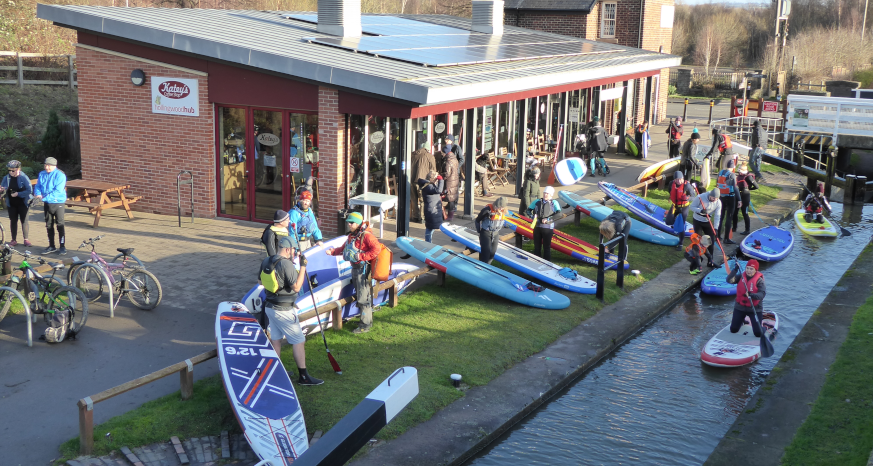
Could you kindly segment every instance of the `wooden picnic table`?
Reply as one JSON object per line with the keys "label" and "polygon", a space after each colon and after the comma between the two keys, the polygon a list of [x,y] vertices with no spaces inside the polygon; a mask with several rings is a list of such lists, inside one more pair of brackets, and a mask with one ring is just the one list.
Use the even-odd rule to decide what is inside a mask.
{"label": "wooden picnic table", "polygon": [[98,181],[76,180],[68,180],[65,187],[82,191],[78,195],[68,198],[65,205],[72,207],[87,207],[90,213],[95,213],[93,228],[97,227],[101,217],[102,211],[106,209],[122,207],[125,211],[129,219],[134,219],[130,205],[143,197],[124,193],[129,188],[130,184],[123,184]]}

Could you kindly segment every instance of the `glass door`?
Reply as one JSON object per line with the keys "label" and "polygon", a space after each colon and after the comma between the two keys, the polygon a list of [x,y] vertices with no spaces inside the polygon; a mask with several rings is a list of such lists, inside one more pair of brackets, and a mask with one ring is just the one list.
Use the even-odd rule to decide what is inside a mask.
{"label": "glass door", "polygon": [[283,145],[281,140],[283,125],[282,112],[259,110],[252,110],[254,124],[253,128],[252,155],[249,159],[249,166],[254,176],[252,180],[254,185],[254,200],[252,214],[253,219],[272,221],[274,214],[276,210],[285,209],[283,194],[284,190],[284,166],[282,154]]}
{"label": "glass door", "polygon": [[248,177],[246,163],[247,146],[246,127],[246,109],[238,108],[220,107],[218,113],[218,138],[219,208],[221,214],[239,217],[248,218],[248,200],[250,199],[248,191]]}
{"label": "glass door", "polygon": [[[318,116],[314,114],[289,113],[288,141],[289,149],[289,173],[291,196],[295,197],[296,189],[305,183],[306,179],[310,177],[318,178],[319,155],[318,142]],[[314,209],[317,200],[313,199]],[[292,200],[296,203],[296,197]]]}

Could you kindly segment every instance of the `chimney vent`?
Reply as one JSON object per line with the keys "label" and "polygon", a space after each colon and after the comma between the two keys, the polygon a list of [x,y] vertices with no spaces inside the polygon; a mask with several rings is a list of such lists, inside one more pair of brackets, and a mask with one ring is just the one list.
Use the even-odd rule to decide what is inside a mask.
{"label": "chimney vent", "polygon": [[361,0],[318,0],[318,9],[317,32],[343,37],[360,37],[362,34],[361,17]]}
{"label": "chimney vent", "polygon": [[472,0],[472,31],[477,32],[496,35],[503,35],[504,10],[504,0]]}

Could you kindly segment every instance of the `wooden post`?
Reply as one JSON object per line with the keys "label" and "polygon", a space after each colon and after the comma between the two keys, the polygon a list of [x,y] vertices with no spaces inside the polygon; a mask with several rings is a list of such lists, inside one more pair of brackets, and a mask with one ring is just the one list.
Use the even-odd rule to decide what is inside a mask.
{"label": "wooden post", "polygon": [[647,197],[648,185],[648,183],[647,183],[643,185],[642,190],[642,197],[645,198]]}
{"label": "wooden post", "polygon": [[515,233],[514,237],[515,239],[515,246],[518,248],[522,248],[523,246],[523,238],[521,234]]}
{"label": "wooden post", "polygon": [[88,409],[88,405],[84,403],[84,400],[80,400],[78,404],[79,410],[80,451],[80,455],[89,455],[92,453],[94,444],[93,435],[93,405],[92,409]]}
{"label": "wooden post", "polygon": [[835,174],[835,170],[836,150],[828,151],[828,156],[826,168],[825,196],[830,197],[831,195],[831,190]]}
{"label": "wooden post", "polygon": [[574,215],[574,225],[579,226],[581,223],[581,212],[577,210],[575,210]]}
{"label": "wooden post", "polygon": [[22,57],[19,51],[16,53],[17,59],[18,83],[19,87],[23,88],[24,87],[23,70],[23,64]]}
{"label": "wooden post", "polygon": [[445,272],[439,271],[439,269],[437,273],[438,277],[438,285],[441,286],[445,286],[446,275]]}
{"label": "wooden post", "polygon": [[855,175],[848,174],[850,175],[846,175],[846,183],[844,188],[843,203],[849,205],[855,205]]}
{"label": "wooden post", "polygon": [[74,88],[74,64],[73,55],[67,55],[68,61],[68,69],[69,83],[69,87],[72,91]]}
{"label": "wooden post", "polygon": [[866,188],[867,176],[857,176],[855,184],[855,191],[854,195],[856,203],[860,205],[864,205],[866,198]]}
{"label": "wooden post", "polygon": [[399,295],[397,292],[397,287],[396,283],[388,289],[388,303],[389,307],[393,308],[398,306],[399,302]]}
{"label": "wooden post", "polygon": [[[191,399],[193,395],[193,365],[185,368],[179,371],[180,379],[180,383],[181,399],[184,401]],[[186,360],[186,362],[190,363],[190,360]]]}
{"label": "wooden post", "polygon": [[342,307],[338,305],[330,312],[334,313],[332,314],[333,328],[336,330],[341,330],[343,326],[342,315]]}
{"label": "wooden post", "polygon": [[665,182],[666,176],[661,176],[658,181],[658,189],[660,190],[664,190],[665,188]]}

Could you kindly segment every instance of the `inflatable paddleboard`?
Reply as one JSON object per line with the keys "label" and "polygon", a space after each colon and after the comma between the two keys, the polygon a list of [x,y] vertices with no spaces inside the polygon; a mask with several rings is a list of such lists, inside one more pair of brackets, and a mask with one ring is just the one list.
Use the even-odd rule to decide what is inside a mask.
{"label": "inflatable paddleboard", "polygon": [[[574,207],[578,211],[598,221],[602,221],[612,213],[613,209],[602,205],[592,200],[586,199],[575,193],[560,190],[559,195],[560,199]],[[632,222],[630,236],[648,242],[661,245],[674,246],[679,244],[678,236],[667,234],[657,229],[640,222]]]}
{"label": "inflatable paddleboard", "polygon": [[[672,225],[666,225],[664,222],[666,215],[666,210],[611,183],[601,181],[597,184],[601,190],[620,205],[624,207],[650,225],[668,234],[674,234]],[[685,234],[689,236],[693,233],[692,224],[686,221]]]}
{"label": "inflatable paddleboard", "polygon": [[[760,337],[755,337],[751,326],[747,318],[746,323],[736,333],[730,333],[730,324],[723,329],[707,342],[702,351],[700,357],[702,362],[708,365],[718,367],[739,367],[753,362],[761,357],[760,346]],[[763,325],[766,337],[772,341],[777,333],[779,325],[779,319],[777,313],[764,311],[763,316]]]}
{"label": "inflatable paddleboard", "polygon": [[[598,265],[599,255],[599,248],[584,241],[555,229],[551,244],[551,248],[577,259],[594,265]],[[533,231],[531,227],[532,219],[509,211],[507,214],[505,226],[511,229],[517,233],[529,239],[533,239]],[[618,258],[615,254],[607,254],[605,258],[607,265],[607,270],[614,268]],[[629,268],[629,264],[625,262],[625,269]]]}
{"label": "inflatable paddleboard", "polygon": [[[726,283],[728,273],[723,266],[714,269],[707,274],[701,283],[701,291],[707,294],[719,296],[731,296],[736,295],[737,284]],[[731,258],[728,263],[730,269],[733,269],[737,261]],[[739,261],[739,267],[741,272],[745,269],[746,261]]]}
{"label": "inflatable paddleboard", "polygon": [[[339,278],[351,277],[351,264],[347,261],[343,260],[342,256],[331,256],[326,254],[325,250],[332,247],[335,248],[342,247],[347,239],[347,236],[340,236],[323,242],[322,246],[314,246],[303,252],[308,261],[307,269],[312,280],[316,283],[328,283]],[[309,286],[305,281],[300,293],[309,292]],[[259,308],[255,309],[249,308],[254,312],[258,312]]]}
{"label": "inflatable paddleboard", "polygon": [[679,157],[675,157],[653,164],[641,172],[637,179],[638,183],[651,178],[654,178],[663,174],[670,174],[678,169],[681,158]]}
{"label": "inflatable paddleboard", "polygon": [[261,460],[269,460],[274,465],[290,465],[309,448],[308,439],[302,410],[288,374],[268,338],[246,307],[239,303],[223,302],[218,305],[215,326],[215,332],[220,371],[227,395],[235,415],[251,448]]}
{"label": "inflatable paddleboard", "polygon": [[446,248],[421,240],[404,236],[396,239],[395,244],[406,253],[434,268],[481,289],[524,305],[546,309],[564,309],[570,306],[570,300],[565,296],[498,268]]}
{"label": "inflatable paddleboard", "polygon": [[554,170],[558,181],[561,185],[566,186],[574,184],[582,179],[586,174],[587,168],[583,160],[577,157],[571,157],[563,160],[557,163]]}
{"label": "inflatable paddleboard", "polygon": [[[522,249],[513,246],[505,242],[500,241],[495,256],[495,260],[542,281],[569,291],[586,294],[594,294],[596,290],[596,283],[580,275],[572,269],[559,266]],[[479,235],[474,231],[462,226],[443,223],[440,228],[443,233],[469,248],[475,251],[480,252]]]}
{"label": "inflatable paddleboard", "polygon": [[791,231],[775,226],[768,226],[750,233],[740,244],[740,249],[746,256],[760,260],[767,261],[778,261],[785,258],[793,249],[794,241],[794,237]]}
{"label": "inflatable paddleboard", "polygon": [[625,148],[628,154],[634,157],[640,157],[640,149],[635,140],[633,136],[625,135]]}
{"label": "inflatable paddleboard", "polygon": [[805,209],[800,209],[795,212],[794,218],[797,225],[801,232],[812,236],[825,237],[838,237],[838,229],[826,218],[824,218],[824,223],[810,222],[806,222],[804,218]]}

